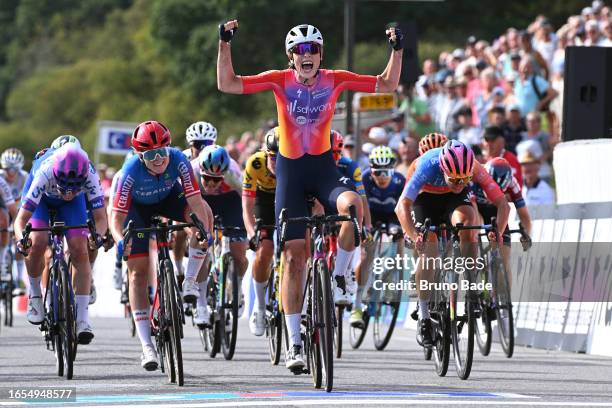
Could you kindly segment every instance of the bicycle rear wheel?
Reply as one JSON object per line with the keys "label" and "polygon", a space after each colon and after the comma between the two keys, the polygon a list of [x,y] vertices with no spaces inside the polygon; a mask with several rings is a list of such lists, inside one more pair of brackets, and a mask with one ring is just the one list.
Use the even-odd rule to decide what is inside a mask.
{"label": "bicycle rear wheel", "polygon": [[512,357],[514,348],[514,326],[510,287],[506,271],[502,262],[497,258],[493,264],[493,273],[494,289],[496,294],[497,306],[495,310],[496,314],[498,331],[502,348],[505,354],[508,358]]}
{"label": "bicycle rear wheel", "polygon": [[164,283],[165,287],[166,310],[170,344],[170,349],[174,361],[175,381],[179,386],[184,386],[184,379],[182,353],[181,342],[181,333],[182,319],[177,301],[178,297],[176,291],[175,278],[171,261],[168,259],[163,260],[163,267],[162,271],[165,275]]}
{"label": "bicycle rear wheel", "polygon": [[279,309],[277,298],[277,291],[275,285],[275,272],[272,268],[268,282],[268,297],[266,307],[266,335],[268,339],[270,361],[272,365],[278,365],[280,361],[282,344],[282,322],[283,316]]}
{"label": "bicycle rear wheel", "polygon": [[227,360],[232,360],[235,350],[238,325],[239,294],[238,279],[235,270],[233,257],[229,254],[225,254],[222,261],[223,265],[224,275],[222,307],[223,324],[222,328],[224,333],[221,344],[224,357]]}
{"label": "bicycle rear wheel", "polygon": [[492,340],[492,331],[491,322],[489,319],[489,305],[483,302],[481,304],[482,314],[480,318],[476,319],[475,324],[475,336],[480,352],[484,356],[488,356],[490,352]]}
{"label": "bicycle rear wheel", "polygon": [[59,310],[59,322],[60,334],[62,345],[65,373],[67,379],[73,379],[73,365],[76,352],[76,341],[75,310],[70,281],[70,276],[68,267],[64,262],[60,262],[59,266],[58,277],[60,281],[60,301],[58,302]]}
{"label": "bicycle rear wheel", "polygon": [[333,308],[334,302],[331,291],[331,282],[329,272],[323,259],[319,259],[316,264],[317,272],[318,285],[315,286],[315,304],[317,313],[315,313],[315,327],[318,334],[318,338],[321,348],[322,366],[325,379],[325,390],[330,393],[333,388]]}

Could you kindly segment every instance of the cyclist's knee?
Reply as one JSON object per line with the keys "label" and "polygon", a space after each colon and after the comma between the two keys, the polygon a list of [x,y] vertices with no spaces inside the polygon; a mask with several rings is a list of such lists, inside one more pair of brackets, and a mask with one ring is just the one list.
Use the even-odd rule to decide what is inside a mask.
{"label": "cyclist's knee", "polygon": [[361,214],[363,210],[362,206],[362,202],[360,196],[356,193],[352,191],[346,191],[341,194],[338,198],[337,203],[337,208],[339,213],[344,214],[349,214],[349,208],[351,205],[355,207],[359,219],[361,219]]}
{"label": "cyclist's knee", "polygon": [[30,235],[32,241],[31,254],[29,258],[38,257],[45,253],[48,243],[48,236],[45,234],[38,233],[34,233]]}
{"label": "cyclist's knee", "polygon": [[305,263],[305,259],[304,240],[294,240],[286,244],[285,256],[285,260],[288,266],[288,270],[294,273],[298,273],[302,270]]}

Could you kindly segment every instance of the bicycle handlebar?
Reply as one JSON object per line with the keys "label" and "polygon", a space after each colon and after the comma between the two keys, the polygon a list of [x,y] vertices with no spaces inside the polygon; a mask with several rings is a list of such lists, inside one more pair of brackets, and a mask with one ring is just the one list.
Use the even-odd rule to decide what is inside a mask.
{"label": "bicycle handlebar", "polygon": [[[51,226],[45,227],[32,227],[31,223],[27,223],[24,229],[24,233],[20,242],[21,248],[18,248],[18,252],[25,256],[27,252],[23,250],[30,248],[32,243],[29,239],[30,232],[51,232],[52,235],[58,235],[63,233],[66,231],[74,229],[88,229],[91,236],[97,237],[94,224],[92,220],[88,220],[86,224],[82,224],[70,226],[66,226],[64,222],[56,221]],[[96,246],[100,243],[101,240],[96,239]]]}

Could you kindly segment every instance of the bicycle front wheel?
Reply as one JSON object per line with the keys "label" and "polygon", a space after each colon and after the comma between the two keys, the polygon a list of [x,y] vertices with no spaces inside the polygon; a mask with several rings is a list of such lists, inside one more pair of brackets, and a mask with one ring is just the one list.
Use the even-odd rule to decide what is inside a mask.
{"label": "bicycle front wheel", "polygon": [[459,294],[457,290],[453,290],[450,297],[451,311],[451,335],[455,359],[456,371],[459,378],[465,380],[469,377],[471,370],[473,358],[474,342],[475,320],[472,316],[472,307],[467,299],[460,301],[457,298]]}
{"label": "bicycle front wheel", "polygon": [[62,340],[62,345],[65,374],[67,379],[73,379],[73,366],[76,350],[76,335],[74,297],[71,289],[70,276],[68,267],[63,261],[59,265],[58,277],[60,281],[60,301],[58,302],[59,310],[59,322],[60,336]]}
{"label": "bicycle front wheel", "polygon": [[175,382],[180,386],[184,386],[184,379],[181,340],[181,333],[182,319],[177,301],[178,298],[176,293],[174,280],[175,278],[171,261],[168,259],[163,260],[163,268],[162,272],[165,274],[164,285],[164,297],[166,301],[166,306],[165,310],[167,320],[170,345],[170,349],[166,351],[171,352],[174,362],[174,374]]}
{"label": "bicycle front wheel", "polygon": [[502,262],[498,259],[494,262],[493,273],[494,289],[496,294],[497,300],[496,314],[498,331],[502,348],[505,354],[508,358],[512,357],[514,348],[514,326],[510,287],[507,273]]}
{"label": "bicycle front wheel", "polygon": [[376,303],[376,307],[374,317],[373,335],[375,348],[380,351],[384,350],[388,344],[393,333],[397,319],[400,305],[399,302],[384,302],[381,298],[381,301]]}
{"label": "bicycle front wheel", "polygon": [[239,295],[238,278],[236,274],[233,257],[229,254],[223,255],[223,273],[224,279],[222,293],[223,293],[222,304],[222,329],[225,333],[222,337],[222,350],[226,360],[232,360],[235,350],[238,325]]}
{"label": "bicycle front wheel", "polygon": [[325,390],[330,393],[333,388],[333,338],[334,332],[333,321],[333,317],[334,302],[331,290],[331,282],[329,272],[323,259],[318,259],[316,264],[317,272],[318,285],[315,285],[314,304],[316,312],[315,315],[316,319],[314,323],[315,328],[318,334],[318,338],[321,348],[322,366],[325,379]]}
{"label": "bicycle front wheel", "polygon": [[350,344],[353,349],[358,349],[362,343],[364,339],[369,325],[370,317],[369,313],[370,307],[365,307],[363,311],[363,321],[364,323],[362,327],[350,325],[349,330],[349,336]]}

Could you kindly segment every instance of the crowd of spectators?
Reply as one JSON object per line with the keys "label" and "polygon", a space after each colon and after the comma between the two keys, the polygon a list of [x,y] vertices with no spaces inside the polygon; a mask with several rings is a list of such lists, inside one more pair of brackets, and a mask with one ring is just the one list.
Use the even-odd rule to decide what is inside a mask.
{"label": "crowd of spectators", "polygon": [[[525,183],[524,190],[528,203],[531,195],[539,197],[530,203],[554,202],[552,165],[552,152],[555,145],[560,141],[565,50],[567,46],[593,46],[612,47],[612,19],[609,7],[599,0],[594,0],[591,7],[585,7],[579,15],[570,16],[566,23],[556,29],[544,15],[537,16],[525,29],[509,28],[491,41],[469,36],[464,47],[442,52],[436,60],[426,59],[422,65],[422,74],[414,86],[399,86],[397,93],[399,104],[392,116],[376,124],[362,136],[364,155],[376,145],[387,144],[397,152],[399,159],[398,167],[402,172],[417,155],[415,146],[419,139],[429,132],[441,132],[451,139],[457,139],[471,146],[482,163],[494,157],[504,157],[510,162],[520,183]],[[537,168],[534,179],[533,168]]]}

